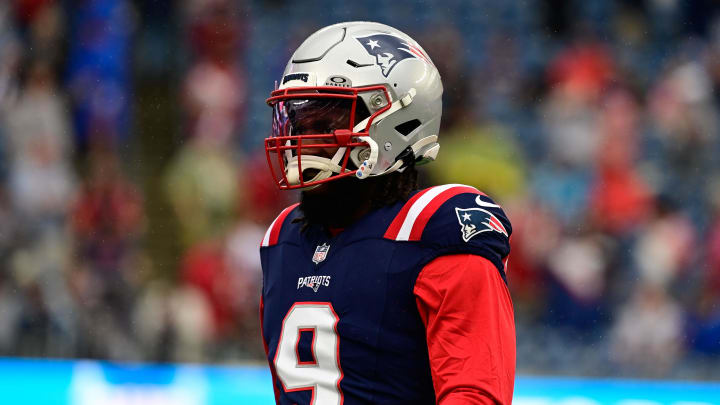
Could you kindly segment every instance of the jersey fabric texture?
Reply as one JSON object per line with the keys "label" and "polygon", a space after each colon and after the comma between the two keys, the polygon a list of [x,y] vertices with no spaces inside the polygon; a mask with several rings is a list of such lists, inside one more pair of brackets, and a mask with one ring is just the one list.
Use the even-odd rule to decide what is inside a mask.
{"label": "jersey fabric texture", "polygon": [[512,308],[506,286],[505,267],[510,248],[511,226],[502,209],[489,198],[474,188],[461,185],[444,185],[418,191],[407,201],[373,211],[334,237],[320,226],[302,227],[295,219],[302,215],[296,204],[283,210],[267,231],[260,248],[263,273],[261,312],[263,336],[278,404],[396,404],[511,403],[515,348]]}
{"label": "jersey fabric texture", "polygon": [[450,405],[512,404],[515,372],[515,334],[513,310],[509,292],[499,274],[491,263],[482,257],[474,255],[452,255],[439,257],[424,267],[418,278],[414,289],[418,304],[418,310],[426,326],[426,334],[432,375],[438,404]]}

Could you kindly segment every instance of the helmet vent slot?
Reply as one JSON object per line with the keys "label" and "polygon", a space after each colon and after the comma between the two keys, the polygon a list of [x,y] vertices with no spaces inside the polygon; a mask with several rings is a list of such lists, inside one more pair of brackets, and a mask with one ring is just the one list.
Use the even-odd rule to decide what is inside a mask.
{"label": "helmet vent slot", "polygon": [[373,64],[361,64],[357,62],[350,59],[349,59],[345,62],[349,65],[356,68],[371,66],[375,65]]}
{"label": "helmet vent slot", "polygon": [[418,119],[412,119],[414,120],[407,121],[403,123],[396,126],[395,130],[402,134],[403,136],[407,136],[408,135],[422,124],[421,123]]}

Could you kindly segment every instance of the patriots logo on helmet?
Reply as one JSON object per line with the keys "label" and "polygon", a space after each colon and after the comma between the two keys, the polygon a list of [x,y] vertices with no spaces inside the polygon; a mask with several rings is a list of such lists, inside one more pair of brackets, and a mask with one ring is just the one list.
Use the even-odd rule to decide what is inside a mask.
{"label": "patriots logo on helmet", "polygon": [[368,53],[376,58],[376,63],[381,69],[383,75],[387,77],[397,64],[403,60],[411,58],[423,60],[427,63],[432,64],[429,59],[420,48],[396,36],[389,34],[375,34],[354,38],[361,43]]}
{"label": "patriots logo on helmet", "polygon": [[461,226],[462,237],[465,242],[468,242],[471,238],[480,233],[490,231],[501,233],[507,237],[508,234],[505,228],[495,215],[488,211],[481,208],[477,208],[461,209],[456,207],[455,209],[458,220]]}

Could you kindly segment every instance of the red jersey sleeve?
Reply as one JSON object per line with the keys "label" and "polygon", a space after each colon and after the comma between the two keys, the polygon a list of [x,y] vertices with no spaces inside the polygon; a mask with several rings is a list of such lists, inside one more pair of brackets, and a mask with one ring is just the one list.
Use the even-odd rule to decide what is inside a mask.
{"label": "red jersey sleeve", "polygon": [[414,289],[418,310],[425,326],[432,377],[438,405],[511,404],[514,384],[516,352],[513,308],[508,289],[495,266],[485,258],[475,255],[464,254],[439,257],[426,265],[418,276]]}

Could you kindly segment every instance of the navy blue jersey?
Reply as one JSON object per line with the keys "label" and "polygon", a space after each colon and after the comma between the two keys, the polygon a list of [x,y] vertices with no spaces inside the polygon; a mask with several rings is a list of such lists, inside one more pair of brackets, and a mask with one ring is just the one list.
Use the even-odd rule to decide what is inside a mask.
{"label": "navy blue jersey", "polygon": [[371,212],[333,238],[322,227],[310,226],[303,231],[301,224],[292,221],[302,215],[296,205],[285,209],[267,231],[260,250],[263,270],[262,313],[263,335],[273,376],[278,404],[354,405],[361,404],[435,404],[435,398],[430,371],[425,329],[417,309],[413,288],[422,267],[439,256],[462,253],[480,255],[493,263],[504,279],[504,261],[509,253],[510,224],[500,207],[474,188],[460,185],[443,185],[414,193],[409,200]]}

